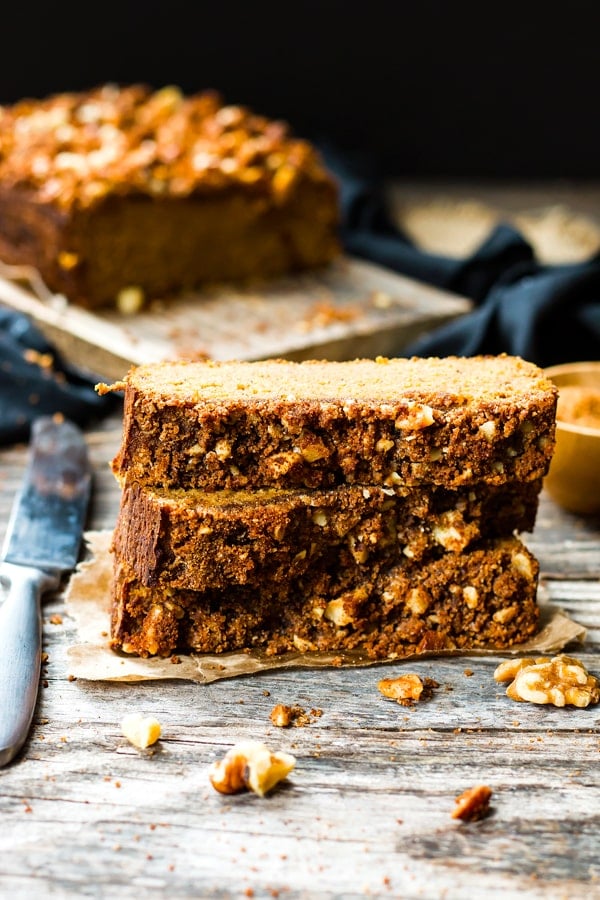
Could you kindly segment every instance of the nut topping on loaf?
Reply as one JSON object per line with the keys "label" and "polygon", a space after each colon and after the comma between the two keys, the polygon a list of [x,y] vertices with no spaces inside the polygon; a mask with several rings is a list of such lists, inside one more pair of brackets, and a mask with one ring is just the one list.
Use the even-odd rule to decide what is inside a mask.
{"label": "nut topping on loaf", "polygon": [[148,299],[168,299],[210,283],[265,278],[326,265],[340,254],[338,187],[313,144],[292,136],[285,123],[272,121],[245,108],[225,105],[217,92],[207,91],[186,97],[174,86],[154,92],[144,85],[106,85],[87,92],[58,94],[42,100],[29,99],[0,110],[0,261],[36,268],[47,288],[89,308],[116,304],[122,312],[137,312]]}
{"label": "nut topping on loaf", "polygon": [[9,107],[0,107],[0,183],[33,189],[41,201],[52,201],[65,208],[75,204],[89,209],[108,194],[122,194],[128,191],[162,197],[166,195],[184,197],[196,192],[219,192],[232,186],[270,195],[277,204],[295,190],[303,177],[330,185],[332,180],[311,143],[291,137],[287,123],[269,120],[241,106],[226,106],[217,91],[206,91],[186,98],[176,86],[154,91],[143,85],[126,86],[106,85],[84,93],[64,93],[41,100],[27,99]]}

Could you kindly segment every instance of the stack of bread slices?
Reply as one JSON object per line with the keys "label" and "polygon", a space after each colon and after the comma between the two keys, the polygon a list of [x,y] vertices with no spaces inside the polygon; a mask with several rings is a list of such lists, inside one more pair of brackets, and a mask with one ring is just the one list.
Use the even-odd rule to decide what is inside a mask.
{"label": "stack of bread slices", "polygon": [[114,567],[111,636],[113,648],[142,656],[167,656],[175,652],[217,653],[250,648],[270,655],[294,651],[358,651],[375,660],[421,652],[513,646],[538,630],[538,563],[518,535],[534,528],[540,491],[554,448],[556,389],[539,368],[517,357],[493,356],[332,361],[168,362],[135,366],[121,383],[97,386],[100,391],[125,391],[123,439],[112,466],[123,492],[112,545]]}

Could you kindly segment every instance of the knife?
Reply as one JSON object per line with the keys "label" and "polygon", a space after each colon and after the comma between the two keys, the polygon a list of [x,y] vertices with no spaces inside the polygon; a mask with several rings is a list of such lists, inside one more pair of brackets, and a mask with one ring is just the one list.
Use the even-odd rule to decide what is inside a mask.
{"label": "knife", "polygon": [[21,749],[28,735],[37,699],[41,666],[42,630],[40,599],[43,593],[58,588],[63,574],[76,567],[91,489],[91,468],[83,435],[79,428],[70,421],[45,416],[35,420],[32,426],[28,460],[22,486],[14,501],[0,561],[0,580],[7,591],[0,609],[0,767],[9,763]]}

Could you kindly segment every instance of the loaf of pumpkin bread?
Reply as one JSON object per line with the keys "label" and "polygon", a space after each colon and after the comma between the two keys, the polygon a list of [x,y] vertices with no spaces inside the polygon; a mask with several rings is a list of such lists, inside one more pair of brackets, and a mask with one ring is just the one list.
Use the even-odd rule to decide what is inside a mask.
{"label": "loaf of pumpkin bread", "polygon": [[87,307],[116,305],[129,312],[153,297],[163,300],[206,283],[263,278],[324,265],[339,255],[337,185],[312,144],[292,136],[285,123],[272,121],[243,107],[227,105],[214,90],[185,97],[175,86],[155,91],[144,85],[119,86],[107,84],[86,92],[57,94],[43,99],[28,99],[0,110],[0,262],[36,268],[49,290]]}
{"label": "loaf of pumpkin bread", "polygon": [[483,482],[494,485],[540,479],[548,469],[554,446],[557,389],[538,367],[517,357],[503,355],[437,358],[357,359],[351,361],[165,362],[133,367],[123,381],[98,387],[99,392],[125,391],[123,438],[112,467],[117,478],[151,486],[214,491],[264,488],[319,488],[345,484],[378,485],[393,488],[427,483],[452,488]]}
{"label": "loaf of pumpkin bread", "polygon": [[525,640],[537,631],[539,616],[536,594],[539,564],[517,537],[510,537],[481,542],[460,553],[447,552],[424,563],[407,562],[379,570],[370,569],[337,592],[319,570],[310,569],[292,582],[267,581],[259,588],[245,584],[196,591],[171,587],[143,585],[126,563],[116,558],[112,602],[111,647],[140,656],[167,656],[174,652],[218,653],[249,648],[271,654],[298,651],[360,651],[366,658],[381,659],[428,651],[469,650],[485,647],[504,648]]}

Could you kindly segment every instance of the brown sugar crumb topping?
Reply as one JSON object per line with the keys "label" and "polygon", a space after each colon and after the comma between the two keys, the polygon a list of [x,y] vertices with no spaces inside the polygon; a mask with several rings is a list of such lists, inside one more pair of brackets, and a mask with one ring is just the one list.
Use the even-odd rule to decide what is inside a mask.
{"label": "brown sugar crumb topping", "polygon": [[[76,203],[84,208],[92,206],[111,192],[131,190],[153,196],[187,196],[195,192],[210,192],[237,185],[284,202],[304,175],[316,181],[333,183],[311,143],[291,137],[286,123],[265,118],[241,106],[226,105],[216,91],[204,91],[188,97],[172,85],[155,91],[142,84],[123,86],[107,84],[87,92],[57,94],[42,100],[28,99],[11,106],[0,106],[0,181],[34,190],[41,200],[66,207]],[[60,263],[68,268],[74,261],[65,257]]]}
{"label": "brown sugar crumb topping", "polygon": [[488,815],[490,800],[492,795],[492,791],[487,785],[478,785],[464,791],[460,796],[456,798],[455,806],[451,814],[452,818],[456,818],[466,821],[476,821]]}

